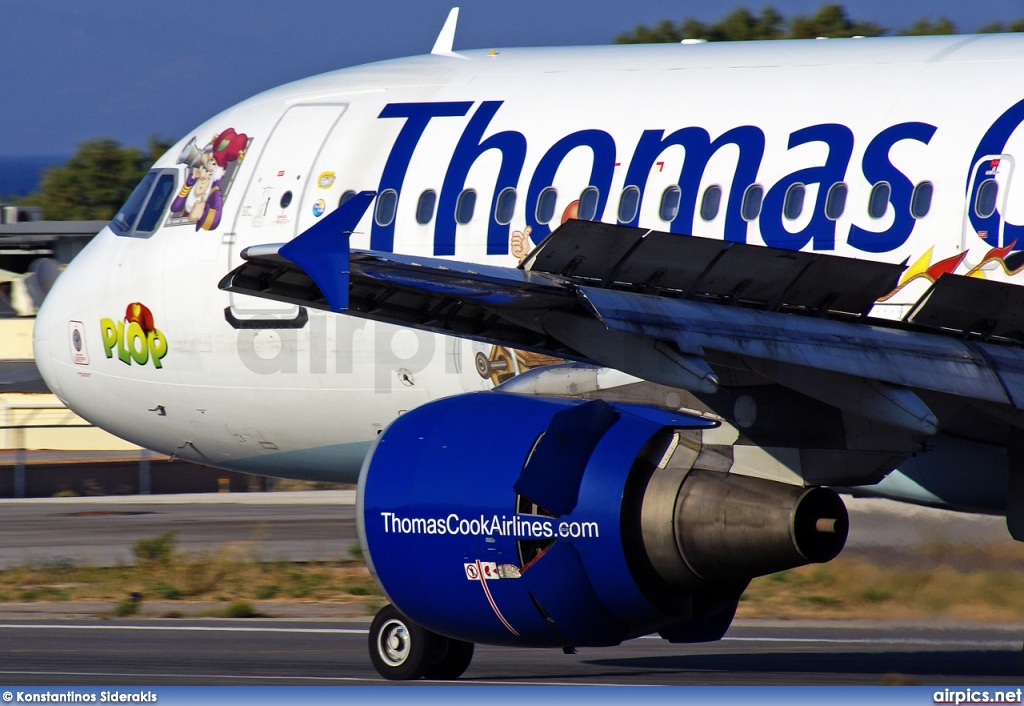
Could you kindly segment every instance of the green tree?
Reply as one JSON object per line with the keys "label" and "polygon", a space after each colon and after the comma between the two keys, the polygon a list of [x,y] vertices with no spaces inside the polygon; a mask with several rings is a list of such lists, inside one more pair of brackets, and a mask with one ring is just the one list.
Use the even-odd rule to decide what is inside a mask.
{"label": "green tree", "polygon": [[653,43],[677,43],[684,38],[681,30],[676,28],[669,20],[662,20],[651,29],[640,24],[631,32],[627,32],[616,37],[615,42],[620,44]]}
{"label": "green tree", "polygon": [[[741,7],[717,22],[706,23],[691,17],[684,20],[678,27],[668,20],[662,20],[652,28],[640,25],[631,32],[623,33],[614,40],[618,43],[655,43],[678,42],[684,39],[703,39],[709,41],[734,41],[776,39],[808,39],[820,37],[878,36],[887,33],[886,28],[872,22],[850,19],[844,7],[839,4],[825,4],[812,16],[796,16],[789,23],[773,8],[767,5],[758,17],[745,7]],[[956,26],[949,18],[940,16],[933,22],[926,17],[897,32],[901,35],[946,35],[959,33]],[[1024,18],[1008,23],[998,21],[980,27],[977,31],[983,33],[1024,32]]]}
{"label": "green tree", "polygon": [[760,16],[756,16],[745,7],[741,7],[718,22],[708,26],[704,26],[694,20],[689,20],[683,24],[685,38],[699,38],[711,41],[743,41],[777,39],[783,36],[784,19],[773,7],[764,7]]}
{"label": "green tree", "polygon": [[984,25],[978,29],[978,33],[992,33],[1015,32],[1024,32],[1024,17],[1008,24],[998,21]]}
{"label": "green tree", "polygon": [[908,36],[941,35],[958,34],[955,24],[949,19],[945,17],[939,17],[936,22],[932,23],[928,18],[923,18],[914,23],[911,27],[900,30],[898,34]]}
{"label": "green tree", "polygon": [[885,33],[886,29],[874,23],[863,21],[854,21],[849,18],[844,7],[838,4],[826,4],[821,7],[813,17],[800,16],[795,17],[790,24],[788,37],[799,39],[811,39],[819,37],[835,38],[861,36],[879,36]]}
{"label": "green tree", "polygon": [[63,166],[45,170],[39,191],[24,198],[19,204],[41,206],[45,218],[52,220],[109,220],[123,204],[154,162],[173,142],[152,135],[145,151],[132,147],[127,147],[112,139],[94,139],[80,144],[76,153]]}
{"label": "green tree", "polygon": [[618,43],[660,43],[679,42],[684,39],[703,39],[709,41],[734,41],[775,39],[783,37],[784,18],[773,7],[765,7],[758,17],[745,7],[741,7],[715,23],[708,24],[692,18],[687,18],[677,27],[667,20],[663,20],[651,28],[642,25],[637,27],[633,31],[620,35],[614,40]]}

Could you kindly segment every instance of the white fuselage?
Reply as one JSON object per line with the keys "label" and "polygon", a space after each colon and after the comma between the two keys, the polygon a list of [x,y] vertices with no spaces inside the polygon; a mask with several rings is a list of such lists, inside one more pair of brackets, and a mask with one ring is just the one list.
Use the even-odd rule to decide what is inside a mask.
{"label": "white fuselage", "polygon": [[[597,188],[596,220],[623,221],[646,228],[910,264],[912,274],[965,253],[954,271],[1010,281],[1015,267],[1003,260],[1024,224],[1024,189],[1013,179],[1014,155],[1024,154],[1024,108],[1011,80],[1024,70],[1024,36],[986,36],[477,51],[458,57],[422,56],[341,70],[268,91],[223,112],[188,135],[153,166],[176,174],[175,196],[148,237],[126,237],[106,228],[63,273],[39,313],[34,340],[39,368],[55,393],[84,418],[132,442],[189,460],[269,475],[352,481],[374,436],[403,411],[438,397],[492,386],[473,366],[474,355],[490,346],[224,293],[216,285],[249,245],[286,242],[335,208],[346,190],[393,191],[398,203],[392,220],[381,196],[352,239],[352,246],[510,266],[560,221],[589,185]],[[922,275],[876,307],[875,316],[898,317],[929,283]],[[515,419],[466,420],[467,429],[491,435]],[[845,208],[826,211],[827,195],[836,183],[846,186]],[[933,186],[927,213],[911,202],[924,182]],[[515,205],[507,215],[499,207],[499,191],[515,188]],[[436,202],[422,225],[421,194],[436,191]],[[475,190],[475,209],[467,209],[468,189]],[[869,214],[873,193],[882,208]]]}

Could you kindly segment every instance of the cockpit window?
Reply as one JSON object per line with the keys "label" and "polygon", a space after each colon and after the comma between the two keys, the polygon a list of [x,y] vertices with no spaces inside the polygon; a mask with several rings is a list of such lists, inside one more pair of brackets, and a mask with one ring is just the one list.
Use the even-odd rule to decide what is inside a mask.
{"label": "cockpit window", "polygon": [[115,216],[110,225],[113,230],[120,235],[128,235],[133,228],[137,219],[156,179],[157,172],[150,171],[143,179],[130,196],[127,202]]}
{"label": "cockpit window", "polygon": [[159,177],[136,227],[137,233],[150,233],[155,229],[163,214],[174,192],[175,186],[175,177],[171,174],[163,174]]}
{"label": "cockpit window", "polygon": [[110,228],[119,236],[148,238],[156,228],[176,188],[176,170],[151,170],[135,189],[125,204],[110,223]]}

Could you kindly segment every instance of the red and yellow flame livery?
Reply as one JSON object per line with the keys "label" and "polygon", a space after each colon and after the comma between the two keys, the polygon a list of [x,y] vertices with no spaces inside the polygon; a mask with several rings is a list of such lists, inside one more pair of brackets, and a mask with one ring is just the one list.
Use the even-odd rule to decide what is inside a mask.
{"label": "red and yellow flame livery", "polygon": [[[904,272],[896,288],[877,301],[886,302],[913,281],[920,279],[933,283],[944,274],[954,274],[967,257],[967,253],[963,252],[932,264],[931,260],[934,247],[930,248]],[[976,265],[968,266],[960,275],[985,279],[983,268],[991,263],[996,263],[1009,278],[1024,270],[1024,266],[1012,268],[1007,265],[1005,258],[1014,250],[1017,241],[1013,241],[1009,245],[990,249]]]}

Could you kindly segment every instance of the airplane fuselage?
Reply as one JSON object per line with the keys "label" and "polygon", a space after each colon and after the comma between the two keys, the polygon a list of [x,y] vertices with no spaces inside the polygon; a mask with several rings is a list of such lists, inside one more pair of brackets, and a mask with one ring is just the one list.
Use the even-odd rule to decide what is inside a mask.
{"label": "airplane fuselage", "polygon": [[[341,70],[274,89],[233,107],[200,126],[158,160],[141,219],[104,230],[64,272],[38,316],[35,338],[37,361],[48,383],[80,416],[139,445],[197,462],[262,474],[353,482],[373,438],[400,414],[431,399],[494,385],[473,363],[489,346],[219,291],[216,285],[248,246],[289,241],[339,205],[347,191],[374,190],[379,196],[352,238],[353,247],[513,266],[565,218],[578,217],[716,239],[908,264],[911,268],[872,315],[899,319],[941,270],[1013,282],[1019,264],[1011,254],[1024,229],[1024,193],[1014,180],[1015,158],[1024,148],[1024,95],[1014,91],[1011,77],[1024,67],[1024,37],[988,36],[479,51],[456,57],[422,56]],[[465,420],[481,434],[497,434],[514,419]]]}

